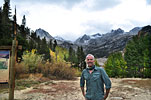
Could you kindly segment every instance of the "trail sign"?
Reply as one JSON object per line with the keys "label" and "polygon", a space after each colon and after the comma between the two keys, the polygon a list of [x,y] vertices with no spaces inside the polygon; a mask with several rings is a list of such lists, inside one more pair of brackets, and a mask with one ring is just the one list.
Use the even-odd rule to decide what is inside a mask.
{"label": "trail sign", "polygon": [[10,56],[10,51],[7,50],[3,51],[5,50],[0,50],[0,75],[1,73],[0,78],[0,83],[4,83],[9,82],[9,70]]}

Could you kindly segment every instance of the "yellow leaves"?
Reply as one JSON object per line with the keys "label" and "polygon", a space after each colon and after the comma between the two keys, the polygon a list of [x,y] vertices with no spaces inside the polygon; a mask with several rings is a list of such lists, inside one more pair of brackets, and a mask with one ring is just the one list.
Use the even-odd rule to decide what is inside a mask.
{"label": "yellow leaves", "polygon": [[[33,54],[35,54],[37,50],[36,49],[32,49],[31,52]],[[26,50],[25,53],[30,53],[30,51]]]}
{"label": "yellow leaves", "polygon": [[32,49],[31,51],[32,55],[33,53],[34,55],[37,50],[36,49]]}
{"label": "yellow leaves", "polygon": [[25,66],[29,71],[29,72],[34,71],[35,71],[36,68],[38,64],[42,62],[42,56],[35,53],[36,51],[36,49],[32,49],[34,50],[31,50],[31,52],[27,51],[23,54],[22,59],[23,57],[23,62]]}
{"label": "yellow leaves", "polygon": [[63,62],[65,62],[64,57],[65,55],[67,58],[68,54],[68,51],[65,49],[58,46],[57,46],[55,50],[55,52],[53,52],[50,48],[49,51],[50,49],[51,61],[52,63]]}
{"label": "yellow leaves", "polygon": [[28,53],[30,51],[26,50],[25,53]]}
{"label": "yellow leaves", "polygon": [[64,48],[57,46],[56,48],[56,52],[60,59],[63,60],[64,60],[64,56],[68,57],[69,52],[67,52],[69,51]]}
{"label": "yellow leaves", "polygon": [[54,52],[50,49],[51,61],[52,62],[54,63],[56,59],[56,55],[55,52]]}
{"label": "yellow leaves", "polygon": [[50,55],[53,57],[55,57],[55,52],[53,52],[50,48]]}

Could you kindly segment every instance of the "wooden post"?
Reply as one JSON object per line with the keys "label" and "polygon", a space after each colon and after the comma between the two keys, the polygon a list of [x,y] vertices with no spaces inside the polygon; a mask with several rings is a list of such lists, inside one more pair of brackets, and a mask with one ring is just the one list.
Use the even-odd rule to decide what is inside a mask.
{"label": "wooden post", "polygon": [[16,53],[17,49],[18,42],[15,40],[13,40],[12,49],[11,59],[10,68],[10,75],[9,88],[9,100],[14,100],[14,95],[15,81],[15,68],[16,56],[17,51]]}
{"label": "wooden post", "polygon": [[11,57],[10,70],[10,74],[9,89],[9,100],[14,100],[14,95],[15,81],[15,69],[16,57],[17,53],[18,41],[16,39],[17,32],[16,21],[16,6],[15,8],[14,23],[14,40],[12,42],[12,50]]}

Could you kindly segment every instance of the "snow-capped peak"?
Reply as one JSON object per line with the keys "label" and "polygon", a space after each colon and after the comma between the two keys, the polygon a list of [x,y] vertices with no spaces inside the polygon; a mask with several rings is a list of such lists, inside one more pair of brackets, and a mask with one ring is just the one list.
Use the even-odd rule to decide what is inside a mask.
{"label": "snow-capped peak", "polygon": [[35,29],[37,30],[35,31],[37,36],[39,36],[41,40],[42,39],[45,37],[48,42],[50,39],[54,39],[49,33],[44,30],[40,28],[39,29]]}
{"label": "snow-capped peak", "polygon": [[58,36],[53,37],[57,40],[64,41],[65,41],[62,37]]}
{"label": "snow-capped peak", "polygon": [[96,34],[89,36],[94,39],[95,38],[101,37],[102,35],[100,33],[96,33]]}

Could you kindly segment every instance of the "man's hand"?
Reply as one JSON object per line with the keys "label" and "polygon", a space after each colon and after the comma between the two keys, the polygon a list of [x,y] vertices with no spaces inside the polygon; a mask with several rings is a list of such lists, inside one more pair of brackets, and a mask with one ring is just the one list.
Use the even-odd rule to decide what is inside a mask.
{"label": "man's hand", "polygon": [[82,93],[84,97],[85,97],[85,93]]}
{"label": "man's hand", "polygon": [[104,98],[104,100],[106,100],[106,99],[108,96],[109,95],[105,95]]}
{"label": "man's hand", "polygon": [[81,90],[84,97],[85,97],[84,87],[81,87]]}
{"label": "man's hand", "polygon": [[106,93],[104,97],[104,100],[107,98],[110,91],[110,89],[106,89]]}
{"label": "man's hand", "polygon": [[85,100],[87,100],[85,96],[84,87],[81,87],[82,95],[84,96]]}

